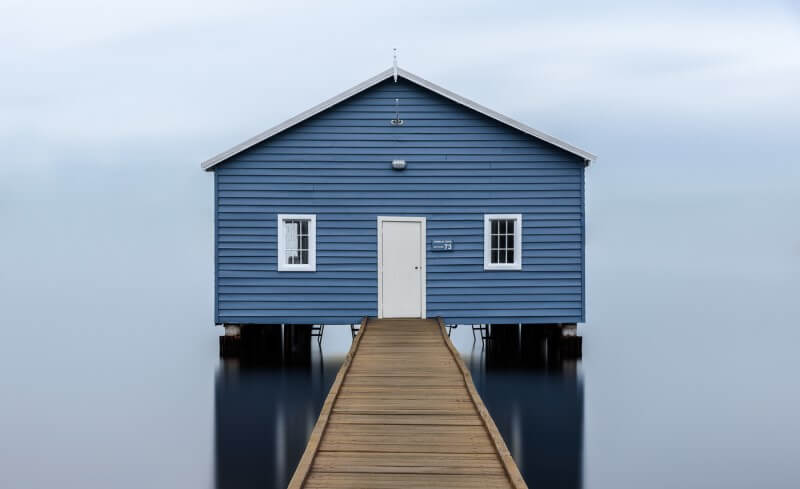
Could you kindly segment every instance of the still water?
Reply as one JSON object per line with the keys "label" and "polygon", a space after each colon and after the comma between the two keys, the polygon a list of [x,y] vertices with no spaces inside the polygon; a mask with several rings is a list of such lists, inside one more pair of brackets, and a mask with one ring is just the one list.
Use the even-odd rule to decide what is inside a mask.
{"label": "still water", "polygon": [[[282,488],[286,486],[302,454],[326,395],[344,358],[342,331],[349,331],[346,326],[328,328],[329,337],[320,348],[315,342],[310,367],[245,365],[230,360],[221,362],[216,376],[215,393],[215,482],[217,488]],[[582,487],[583,421],[583,387],[579,372],[579,362],[549,362],[545,354],[539,350],[526,352],[524,361],[499,357],[478,337],[474,340],[469,325],[452,330],[452,335],[470,369],[477,387],[529,485],[535,487],[574,488]]]}
{"label": "still water", "polygon": [[[99,187],[73,194],[70,174],[46,192],[17,192],[0,207],[4,234],[0,243],[0,309],[3,315],[0,342],[0,488],[189,488],[284,487],[292,474],[326,394],[352,339],[348,327],[328,327],[309,368],[257,367],[221,363],[218,357],[218,328],[213,328],[210,189],[177,174],[158,192],[144,179],[110,170]],[[694,198],[684,195],[681,200],[634,197],[590,202],[588,257],[588,322],[578,328],[584,339],[584,358],[575,364],[552,365],[536,361],[520,366],[488,357],[466,326],[454,330],[452,339],[471,369],[477,386],[530,487],[800,488],[800,369],[797,362],[800,249],[797,196],[776,196],[738,202],[736,198]]]}

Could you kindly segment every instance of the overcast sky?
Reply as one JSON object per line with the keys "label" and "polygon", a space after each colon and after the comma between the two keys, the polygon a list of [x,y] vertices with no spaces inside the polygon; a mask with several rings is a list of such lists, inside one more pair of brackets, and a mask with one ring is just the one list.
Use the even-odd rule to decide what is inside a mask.
{"label": "overcast sky", "polygon": [[199,162],[379,72],[391,64],[391,48],[398,47],[401,66],[436,83],[599,155],[596,180],[625,187],[649,177],[666,185],[685,182],[688,187],[759,185],[787,187],[800,176],[796,163],[800,117],[800,10],[794,2],[688,2],[666,2],[662,7],[638,2],[571,2],[564,4],[521,2],[515,6],[493,2],[288,2],[136,1],[4,1],[1,8],[0,61],[3,88],[0,92],[0,147],[4,156],[0,177],[16,174],[43,179],[64,165],[171,166],[195,170]]}

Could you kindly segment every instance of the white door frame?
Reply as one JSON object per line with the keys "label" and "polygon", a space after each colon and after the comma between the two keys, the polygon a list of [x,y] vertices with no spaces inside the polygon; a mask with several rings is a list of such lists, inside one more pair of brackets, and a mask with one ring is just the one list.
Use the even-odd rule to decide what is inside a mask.
{"label": "white door frame", "polygon": [[378,281],[378,294],[377,298],[378,306],[378,318],[383,318],[382,290],[383,286],[382,233],[382,227],[384,222],[417,222],[421,224],[420,241],[420,252],[421,262],[420,285],[421,305],[420,303],[421,318],[426,320],[426,217],[387,216],[377,216],[377,239]]}

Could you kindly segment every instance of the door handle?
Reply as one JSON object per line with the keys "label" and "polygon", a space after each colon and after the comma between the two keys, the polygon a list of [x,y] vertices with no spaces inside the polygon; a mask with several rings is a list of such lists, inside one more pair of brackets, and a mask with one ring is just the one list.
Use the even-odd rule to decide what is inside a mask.
{"label": "door handle", "polygon": [[414,269],[417,270],[419,269],[419,266],[415,266]]}

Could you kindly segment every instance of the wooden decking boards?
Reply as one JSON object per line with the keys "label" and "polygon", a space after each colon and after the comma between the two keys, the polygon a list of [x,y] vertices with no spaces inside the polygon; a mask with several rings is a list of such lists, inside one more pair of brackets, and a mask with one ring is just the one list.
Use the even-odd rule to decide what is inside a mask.
{"label": "wooden decking boards", "polygon": [[447,336],[440,320],[380,320],[364,321],[327,397],[305,451],[289,485],[292,489],[307,488],[526,488],[525,484],[498,431],[476,391],[469,372]]}

